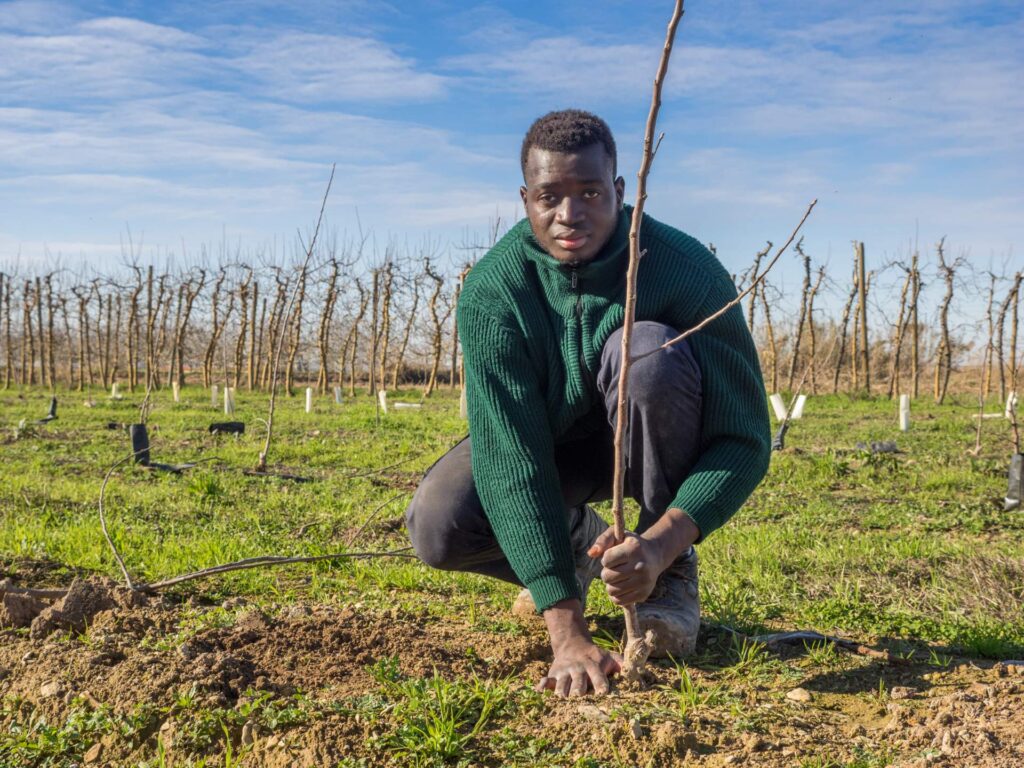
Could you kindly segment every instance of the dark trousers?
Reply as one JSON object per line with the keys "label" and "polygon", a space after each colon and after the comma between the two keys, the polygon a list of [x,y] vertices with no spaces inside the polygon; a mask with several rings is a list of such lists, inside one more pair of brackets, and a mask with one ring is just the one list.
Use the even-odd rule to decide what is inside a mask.
{"label": "dark trousers", "polygon": [[[643,532],[664,513],[699,454],[702,394],[700,369],[686,340],[632,365],[628,390],[629,423],[625,440],[625,491],[642,507],[636,532]],[[497,542],[477,494],[471,470],[471,439],[466,437],[428,470],[406,511],[407,528],[416,553],[425,563],[440,569],[475,572],[519,584],[517,578]],[[611,499],[613,479],[613,444],[621,354],[621,328],[604,345],[596,381],[605,428],[593,436],[556,445],[555,458],[570,531],[574,530],[582,514],[582,504]],[[654,322],[637,322],[634,327],[632,357],[649,351],[677,335],[675,330]]]}

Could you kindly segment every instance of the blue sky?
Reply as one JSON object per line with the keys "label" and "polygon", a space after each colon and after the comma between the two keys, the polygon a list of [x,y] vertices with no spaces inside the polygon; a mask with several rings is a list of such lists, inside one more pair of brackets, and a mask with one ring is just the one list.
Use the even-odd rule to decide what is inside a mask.
{"label": "blue sky", "polygon": [[[226,241],[251,253],[311,227],[332,162],[339,168],[327,212],[337,232],[373,231],[375,238],[417,245],[427,236],[442,247],[484,239],[490,220],[518,218],[518,143],[532,119],[554,107],[577,106],[601,113],[614,129],[631,200],[653,74],[672,3],[565,0],[558,2],[289,2],[0,2],[0,262],[34,263],[59,254],[65,262],[117,263],[127,227],[151,259]],[[727,267],[741,270],[766,240],[782,241],[813,197],[822,201],[806,229],[806,250],[847,270],[851,239],[864,240],[872,263],[906,254],[916,237],[926,250],[942,235],[981,269],[1018,262],[1024,242],[1024,5],[1017,0],[882,2],[690,0],[677,40],[658,126],[667,133],[650,182],[648,212],[716,245]]]}

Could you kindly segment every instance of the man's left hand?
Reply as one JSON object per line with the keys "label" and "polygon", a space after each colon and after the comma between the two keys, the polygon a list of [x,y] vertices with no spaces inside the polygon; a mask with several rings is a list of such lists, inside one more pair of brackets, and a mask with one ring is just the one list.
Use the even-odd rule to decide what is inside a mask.
{"label": "man's left hand", "polygon": [[616,605],[623,606],[643,602],[652,592],[658,577],[676,558],[700,538],[700,531],[691,518],[678,508],[670,508],[649,528],[642,534],[627,532],[624,541],[616,543],[614,528],[608,528],[595,541],[588,551],[589,556],[601,559],[603,567],[601,574],[609,596]]}
{"label": "man's left hand", "polygon": [[614,531],[610,527],[596,540],[588,552],[591,557],[600,557],[602,565],[601,578],[606,586],[608,595],[615,604],[621,606],[643,602],[652,592],[658,577],[664,569],[661,550],[658,544],[632,532],[627,532],[624,542],[615,545]]}

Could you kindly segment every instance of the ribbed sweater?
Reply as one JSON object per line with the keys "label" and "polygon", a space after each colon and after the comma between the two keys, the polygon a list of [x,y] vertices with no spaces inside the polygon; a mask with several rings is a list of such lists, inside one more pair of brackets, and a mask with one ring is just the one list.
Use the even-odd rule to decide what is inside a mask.
{"label": "ribbed sweater", "polygon": [[[594,260],[577,268],[561,264],[537,244],[527,219],[520,221],[470,270],[458,303],[458,327],[464,355],[474,483],[500,547],[540,611],[565,598],[580,597],[553,449],[566,436],[577,438],[599,400],[594,381],[604,343],[623,322],[630,208],[625,207],[613,236]],[[738,305],[688,340],[702,373],[702,409],[699,459],[680,487],[671,506],[681,508],[699,527],[702,539],[723,524],[740,507],[766,472],[769,459],[769,420],[757,353]],[[656,321],[682,331],[691,328],[737,296],[728,272],[699,241],[645,215],[639,240],[644,254],[638,269],[636,319]]]}

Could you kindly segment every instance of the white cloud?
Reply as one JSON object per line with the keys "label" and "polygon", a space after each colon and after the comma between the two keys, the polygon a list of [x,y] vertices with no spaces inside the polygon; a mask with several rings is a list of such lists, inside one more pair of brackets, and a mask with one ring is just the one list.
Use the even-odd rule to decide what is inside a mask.
{"label": "white cloud", "polygon": [[379,41],[361,37],[290,32],[250,43],[245,54],[234,59],[231,64],[247,75],[257,78],[266,89],[268,95],[288,101],[303,102],[336,103],[342,101],[426,101],[442,96],[445,91],[445,77],[418,71],[413,64]]}

